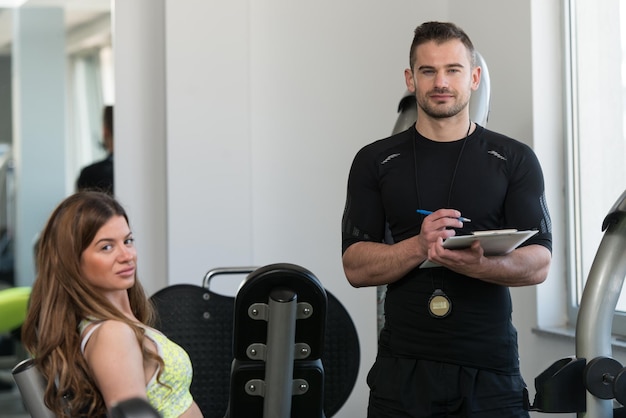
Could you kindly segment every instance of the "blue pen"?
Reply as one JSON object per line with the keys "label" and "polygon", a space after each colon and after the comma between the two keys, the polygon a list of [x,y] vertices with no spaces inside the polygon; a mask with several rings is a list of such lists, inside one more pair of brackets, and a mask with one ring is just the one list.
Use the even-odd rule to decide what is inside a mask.
{"label": "blue pen", "polygon": [[[421,214],[427,216],[433,213],[432,211],[422,210],[423,209],[419,209],[415,211]],[[458,219],[462,222],[471,222],[471,219],[470,219],[463,217],[459,217]]]}

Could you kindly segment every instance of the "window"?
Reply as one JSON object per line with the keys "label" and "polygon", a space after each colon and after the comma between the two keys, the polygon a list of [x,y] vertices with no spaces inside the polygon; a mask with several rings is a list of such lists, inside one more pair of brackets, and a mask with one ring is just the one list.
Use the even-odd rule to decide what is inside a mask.
{"label": "window", "polygon": [[102,115],[104,105],[112,105],[114,101],[113,80],[113,63],[112,50],[109,45],[103,46],[72,54],[69,58],[70,77],[70,131],[68,145],[69,186],[71,191],[75,187],[74,182],[81,168],[106,156],[106,151],[102,145]]}
{"label": "window", "polygon": [[[567,197],[569,210],[568,223],[568,258],[571,281],[569,285],[571,306],[569,313],[570,323],[575,323],[584,286],[603,236],[602,223],[609,210],[626,189],[626,47],[626,2],[619,0],[566,0],[566,60],[568,71],[569,110],[567,151],[568,171]],[[622,291],[613,322],[613,333],[626,335],[626,291]]]}

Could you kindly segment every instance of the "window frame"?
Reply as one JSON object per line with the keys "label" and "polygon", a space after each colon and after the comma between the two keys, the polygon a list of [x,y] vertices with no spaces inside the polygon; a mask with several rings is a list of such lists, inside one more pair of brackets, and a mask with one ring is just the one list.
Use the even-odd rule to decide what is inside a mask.
{"label": "window frame", "polygon": [[[583,0],[563,0],[564,48],[564,74],[565,142],[564,146],[565,154],[566,186],[565,190],[566,232],[566,259],[567,287],[567,316],[569,326],[575,327],[579,310],[579,301],[582,296],[586,279],[583,264],[583,213],[580,202],[582,198],[581,183],[581,140],[579,112],[579,105],[580,93],[578,84],[579,76],[577,65],[578,59],[578,27],[576,3]],[[613,317],[612,332],[617,338],[626,336],[626,312],[616,310]]]}

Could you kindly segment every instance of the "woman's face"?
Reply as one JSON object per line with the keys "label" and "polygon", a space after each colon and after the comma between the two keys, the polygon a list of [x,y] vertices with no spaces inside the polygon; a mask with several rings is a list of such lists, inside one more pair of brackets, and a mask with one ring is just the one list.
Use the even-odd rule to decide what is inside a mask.
{"label": "woman's face", "polygon": [[129,289],[135,283],[136,263],[137,255],[132,234],[126,219],[122,216],[114,216],[105,223],[98,231],[93,240],[83,252],[81,258],[81,269],[84,278],[95,287],[106,293]]}

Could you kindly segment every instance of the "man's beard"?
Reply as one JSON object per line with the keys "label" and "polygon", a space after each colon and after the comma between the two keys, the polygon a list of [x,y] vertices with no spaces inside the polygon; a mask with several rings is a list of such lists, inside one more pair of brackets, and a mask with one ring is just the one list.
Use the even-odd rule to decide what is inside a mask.
{"label": "man's beard", "polygon": [[[463,110],[469,103],[469,99],[465,101],[461,102],[456,102],[450,106],[447,106],[441,109],[436,106],[431,106],[429,99],[421,100],[417,100],[418,106],[423,110],[425,114],[432,118],[437,119],[442,119],[451,117],[455,116]],[[449,90],[436,90],[428,93],[429,96],[432,92],[438,93],[449,93]]]}

